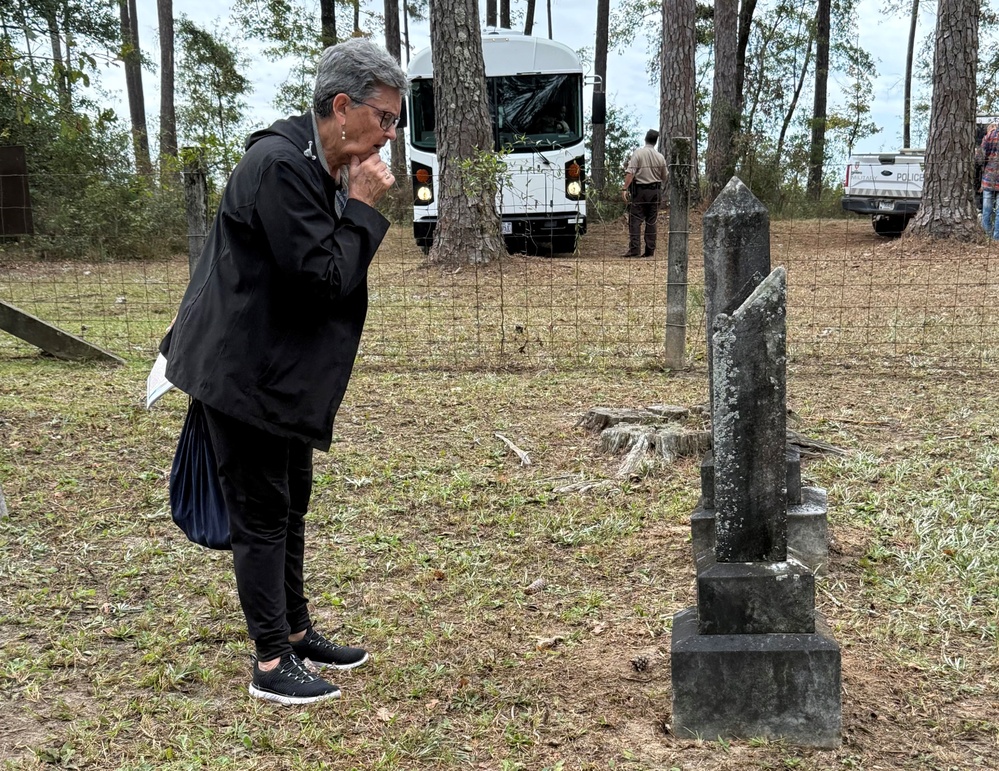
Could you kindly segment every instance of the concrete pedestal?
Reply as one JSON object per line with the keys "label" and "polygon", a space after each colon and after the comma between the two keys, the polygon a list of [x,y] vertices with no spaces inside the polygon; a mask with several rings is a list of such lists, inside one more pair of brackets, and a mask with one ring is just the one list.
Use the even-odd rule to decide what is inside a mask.
{"label": "concrete pedestal", "polygon": [[[800,503],[787,505],[787,542],[788,554],[812,571],[816,575],[826,575],[828,559],[828,531],[827,518],[828,504],[826,491],[821,488],[801,487]],[[704,499],[691,515],[692,545],[695,558],[706,551],[713,551],[715,546],[715,510],[705,506]]]}
{"label": "concrete pedestal", "polygon": [[695,737],[714,740],[720,737],[744,739],[756,738],[783,739],[798,745],[831,748],[839,747],[841,726],[841,663],[839,646],[828,634],[819,619],[814,634],[699,634],[696,607],[675,613],[672,632],[671,665],[673,700],[673,732],[680,738]]}

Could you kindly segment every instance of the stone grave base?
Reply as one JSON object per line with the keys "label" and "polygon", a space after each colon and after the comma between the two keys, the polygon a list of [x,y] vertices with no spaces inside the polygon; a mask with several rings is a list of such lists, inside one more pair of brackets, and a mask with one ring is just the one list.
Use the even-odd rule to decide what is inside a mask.
{"label": "stone grave base", "polygon": [[[788,554],[811,570],[814,575],[826,576],[829,556],[827,514],[828,508],[827,493],[823,488],[801,487],[801,503],[787,506],[787,542]],[[715,549],[715,510],[699,505],[691,515],[692,544],[695,561],[699,554]]]}
{"label": "stone grave base", "polygon": [[672,630],[671,661],[673,701],[673,733],[680,738],[700,738],[711,741],[721,738],[786,740],[800,746],[835,748],[841,744],[841,660],[839,647],[818,619],[815,634],[773,634],[699,635],[696,607],[675,613]]}

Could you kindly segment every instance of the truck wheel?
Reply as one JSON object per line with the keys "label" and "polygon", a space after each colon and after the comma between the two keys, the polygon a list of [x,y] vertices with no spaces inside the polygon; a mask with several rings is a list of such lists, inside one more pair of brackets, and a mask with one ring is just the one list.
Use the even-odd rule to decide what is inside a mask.
{"label": "truck wheel", "polygon": [[888,237],[892,238],[900,236],[904,230],[910,217],[906,215],[874,215],[872,219],[872,223],[876,234],[883,237]]}
{"label": "truck wheel", "polygon": [[574,236],[560,236],[552,238],[552,252],[570,255],[576,251],[577,243],[577,238]]}

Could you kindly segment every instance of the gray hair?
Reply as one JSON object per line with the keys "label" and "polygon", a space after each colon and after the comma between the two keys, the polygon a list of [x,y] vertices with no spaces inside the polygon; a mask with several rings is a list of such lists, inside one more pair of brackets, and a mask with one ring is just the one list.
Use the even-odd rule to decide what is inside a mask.
{"label": "gray hair", "polygon": [[339,93],[345,93],[354,100],[368,100],[380,85],[396,89],[404,95],[408,90],[408,83],[404,72],[394,58],[385,50],[366,38],[359,37],[349,39],[325,49],[319,59],[313,99],[313,110],[318,117],[328,117],[332,111],[332,100]]}

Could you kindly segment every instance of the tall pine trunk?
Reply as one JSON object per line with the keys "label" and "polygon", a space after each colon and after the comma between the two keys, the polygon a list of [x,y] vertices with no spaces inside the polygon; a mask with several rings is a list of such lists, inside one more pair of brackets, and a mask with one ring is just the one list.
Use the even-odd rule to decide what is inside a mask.
{"label": "tall pine trunk", "polygon": [[821,199],[825,154],[825,134],[827,118],[827,101],[830,41],[830,24],[831,0],[818,0],[816,20],[816,58],[815,81],[810,152],[809,173],[807,187],[808,197],[816,203]]}
{"label": "tall pine trunk", "polygon": [[932,83],[931,114],[925,160],[924,181],[920,208],[909,224],[908,231],[915,234],[969,240],[978,239],[980,232],[974,200],[974,161],[976,102],[976,72],[978,55],[980,0],[949,0],[938,5]]}
{"label": "tall pine trunk", "polygon": [[335,11],[335,0],[320,0],[321,42],[323,49],[336,44],[337,40],[337,35]]}
{"label": "tall pine trunk", "polygon": [[119,4],[122,40],[122,56],[124,63],[127,96],[130,114],[132,139],[137,173],[148,177],[152,172],[145,112],[136,6],[136,0],[118,0]]}
{"label": "tall pine trunk", "polygon": [[488,262],[506,252],[500,230],[500,218],[496,206],[498,180],[490,166],[477,161],[492,154],[493,141],[488,110],[484,66],[477,0],[430,0],[431,43],[434,78],[434,97],[437,113],[437,155],[439,163],[439,216],[430,257],[431,261],[455,264]]}
{"label": "tall pine trunk", "polygon": [[[399,0],[384,0],[385,32],[386,50],[401,64],[401,45]],[[408,179],[406,165],[406,151],[405,132],[399,130],[395,139],[391,143],[391,165],[393,173],[399,181]],[[408,202],[409,199],[409,185],[403,184],[401,190]]]}
{"label": "tall pine trunk", "polygon": [[[598,80],[598,87],[606,93],[607,89],[607,61],[609,42],[609,14],[610,0],[597,0],[597,11],[595,45],[595,57],[594,72]],[[603,195],[606,182],[606,123],[592,124],[591,172],[595,190],[599,197]]]}
{"label": "tall pine trunk", "polygon": [[53,65],[60,109],[68,116],[72,111],[68,66],[69,66],[69,58],[63,56],[62,40],[55,6],[48,6],[43,11],[49,35]]}
{"label": "tall pine trunk", "polygon": [[168,172],[167,167],[171,165],[168,159],[176,158],[178,152],[176,127],[175,92],[174,37],[173,0],[157,0],[160,56],[160,119],[159,150],[161,178]]}
{"label": "tall pine trunk", "polygon": [[526,5],[524,35],[532,35],[536,8],[536,0],[527,0]]}
{"label": "tall pine trunk", "polygon": [[695,0],[664,0],[662,10],[662,57],[660,77],[660,149],[668,159],[671,148],[671,142],[674,137],[687,137],[690,141],[691,156],[690,177],[690,189],[694,194],[697,189],[696,120],[696,65],[695,61],[696,41],[695,21],[696,9]]}
{"label": "tall pine trunk", "polygon": [[709,203],[714,199],[734,174],[736,155],[735,141],[737,136],[740,117],[737,102],[736,73],[737,52],[737,0],[715,0],[714,7],[714,72],[711,117],[706,156],[706,171]]}
{"label": "tall pine trunk", "polygon": [[910,26],[907,45],[905,75],[903,114],[903,147],[908,149],[911,145],[911,105],[912,77],[914,54],[914,47],[916,35],[918,18],[919,0],[912,0],[910,19]]}

